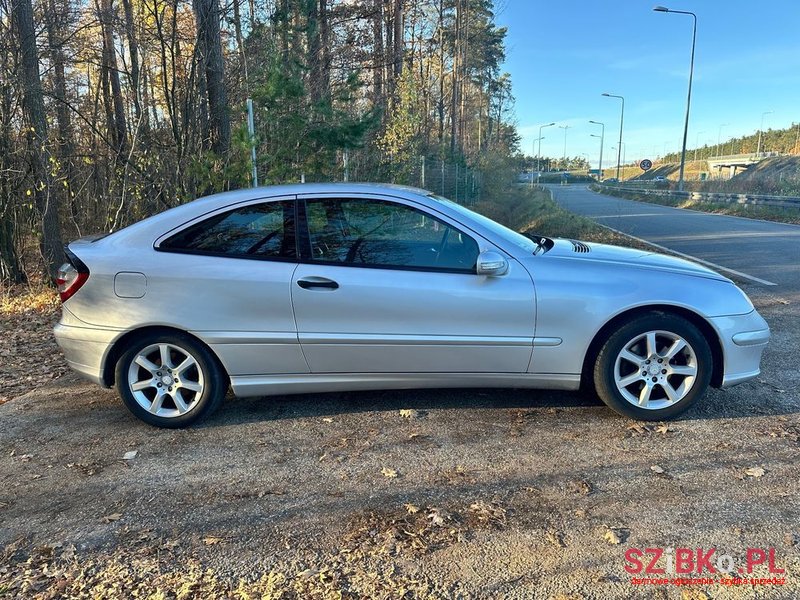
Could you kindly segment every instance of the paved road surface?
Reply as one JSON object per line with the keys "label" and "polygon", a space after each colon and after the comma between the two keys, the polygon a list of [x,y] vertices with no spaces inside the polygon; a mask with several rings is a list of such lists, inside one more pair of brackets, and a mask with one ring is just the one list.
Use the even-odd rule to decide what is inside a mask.
{"label": "paved road surface", "polygon": [[800,292],[800,226],[698,212],[616,198],[592,192],[582,185],[548,186],[553,193],[554,198],[562,207],[625,233],[707,262],[727,276],[733,275],[719,267],[737,272],[738,279],[761,285],[775,284],[774,289],[783,293]]}

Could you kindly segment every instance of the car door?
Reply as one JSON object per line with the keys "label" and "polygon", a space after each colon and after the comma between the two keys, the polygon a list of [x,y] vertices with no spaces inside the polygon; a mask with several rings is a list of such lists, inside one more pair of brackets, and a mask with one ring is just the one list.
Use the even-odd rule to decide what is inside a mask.
{"label": "car door", "polygon": [[525,372],[530,361],[535,320],[535,299],[532,281],[526,270],[511,258],[509,272],[499,277],[478,276],[474,270],[479,251],[497,248],[472,232],[441,215],[436,215],[407,200],[370,197],[315,196],[299,201],[301,262],[294,274],[291,291],[300,342],[312,373]]}

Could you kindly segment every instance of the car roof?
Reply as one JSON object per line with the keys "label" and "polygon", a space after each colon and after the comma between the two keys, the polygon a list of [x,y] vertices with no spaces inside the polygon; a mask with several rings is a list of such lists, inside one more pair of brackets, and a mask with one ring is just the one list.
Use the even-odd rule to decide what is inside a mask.
{"label": "car roof", "polygon": [[241,189],[213,194],[195,199],[146,218],[116,232],[104,239],[104,243],[120,242],[124,239],[141,239],[145,241],[152,238],[153,231],[164,231],[164,224],[174,225],[191,220],[225,207],[260,199],[278,198],[284,196],[301,196],[319,194],[351,194],[356,195],[367,194],[392,196],[415,200],[428,205],[441,204],[433,196],[432,192],[419,188],[394,184],[361,182],[357,183],[343,182],[331,182],[329,183],[297,183]]}

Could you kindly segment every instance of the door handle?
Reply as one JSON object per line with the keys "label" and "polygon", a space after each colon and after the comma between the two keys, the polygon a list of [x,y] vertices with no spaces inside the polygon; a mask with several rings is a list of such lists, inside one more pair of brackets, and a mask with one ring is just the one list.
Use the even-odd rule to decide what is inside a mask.
{"label": "door handle", "polygon": [[321,277],[308,277],[297,280],[297,285],[304,289],[322,288],[327,289],[334,290],[339,288],[339,284],[332,280]]}

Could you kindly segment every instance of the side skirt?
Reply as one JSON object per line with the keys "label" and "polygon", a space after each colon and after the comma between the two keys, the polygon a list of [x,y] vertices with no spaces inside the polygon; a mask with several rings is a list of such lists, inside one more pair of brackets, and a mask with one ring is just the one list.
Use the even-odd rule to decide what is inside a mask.
{"label": "side skirt", "polygon": [[366,373],[343,374],[313,374],[241,376],[230,376],[231,384],[234,394],[240,397],[369,390],[439,388],[529,388],[565,390],[578,390],[580,386],[580,374],[572,374],[458,373]]}

